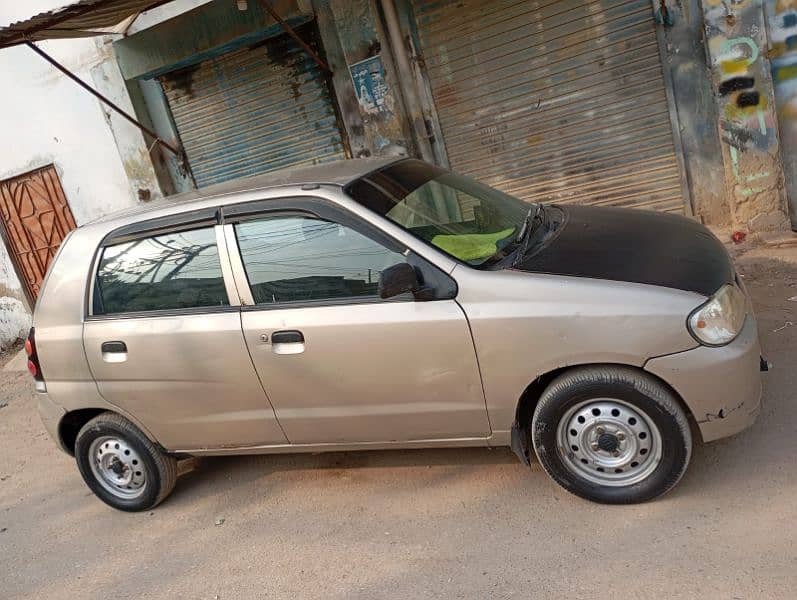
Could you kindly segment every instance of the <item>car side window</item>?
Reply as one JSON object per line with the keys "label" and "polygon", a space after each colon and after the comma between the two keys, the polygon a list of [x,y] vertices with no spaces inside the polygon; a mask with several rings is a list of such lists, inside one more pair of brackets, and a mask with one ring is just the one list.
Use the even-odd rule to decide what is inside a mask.
{"label": "car side window", "polygon": [[229,304],[222,273],[214,228],[208,227],[187,231],[182,231],[144,238],[105,247],[100,258],[95,287],[93,311],[94,315],[159,310],[225,306]]}
{"label": "car side window", "polygon": [[281,215],[261,218],[236,224],[235,229],[242,260],[256,305],[355,298],[378,298],[378,284],[381,271],[388,267],[406,261],[405,256],[392,250],[346,226],[307,215]]}

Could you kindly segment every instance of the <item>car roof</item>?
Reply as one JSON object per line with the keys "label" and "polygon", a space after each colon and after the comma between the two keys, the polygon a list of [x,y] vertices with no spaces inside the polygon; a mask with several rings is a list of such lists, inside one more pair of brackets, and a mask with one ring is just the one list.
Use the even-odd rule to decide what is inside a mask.
{"label": "car roof", "polygon": [[281,187],[292,187],[310,184],[344,186],[361,177],[391,164],[405,159],[405,157],[376,159],[357,159],[341,160],[313,165],[288,168],[211,185],[201,189],[169,196],[124,210],[112,213],[91,221],[87,224],[107,224],[119,220],[146,220],[150,213],[167,214],[178,214],[206,204],[208,200],[242,193]]}

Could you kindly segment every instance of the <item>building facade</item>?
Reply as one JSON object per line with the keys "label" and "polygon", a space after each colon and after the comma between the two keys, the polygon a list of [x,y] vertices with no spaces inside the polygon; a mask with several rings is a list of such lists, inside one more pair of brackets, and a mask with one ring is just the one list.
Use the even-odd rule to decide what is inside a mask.
{"label": "building facade", "polygon": [[[24,45],[0,50],[0,120],[9,142],[0,147],[0,200],[3,246],[0,250],[0,344],[11,342],[25,327],[49,261],[69,229],[113,211],[215,183],[286,167],[347,158],[414,155],[454,169],[527,200],[633,207],[685,214],[713,226],[750,232],[788,230],[795,223],[797,148],[793,146],[793,29],[797,30],[797,7],[785,0],[590,0],[272,0],[175,0],[137,16],[123,35],[41,42],[39,46],[86,82],[143,123],[179,152],[173,153],[65,77]],[[22,15],[13,15],[0,13],[0,22],[8,23]],[[26,10],[54,8],[39,0]]]}

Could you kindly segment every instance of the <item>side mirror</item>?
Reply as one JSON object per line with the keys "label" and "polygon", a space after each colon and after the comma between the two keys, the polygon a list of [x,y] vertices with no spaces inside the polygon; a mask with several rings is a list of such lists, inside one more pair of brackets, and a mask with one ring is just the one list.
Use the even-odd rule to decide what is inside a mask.
{"label": "side mirror", "polygon": [[397,296],[404,293],[409,292],[415,293],[421,287],[414,267],[407,263],[399,263],[385,269],[381,272],[378,285],[378,290],[380,298],[385,299]]}

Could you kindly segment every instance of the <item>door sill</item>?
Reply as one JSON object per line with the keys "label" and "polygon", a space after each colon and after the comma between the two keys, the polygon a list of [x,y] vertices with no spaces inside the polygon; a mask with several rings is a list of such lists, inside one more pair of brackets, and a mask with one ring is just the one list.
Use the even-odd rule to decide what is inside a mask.
{"label": "door sill", "polygon": [[509,444],[508,436],[499,434],[506,432],[497,432],[491,436],[479,438],[459,438],[387,442],[377,442],[301,444],[284,444],[249,446],[238,447],[177,449],[169,451],[176,454],[186,454],[198,456],[242,455],[255,454],[312,453],[353,451],[362,450],[403,449],[504,446]]}

